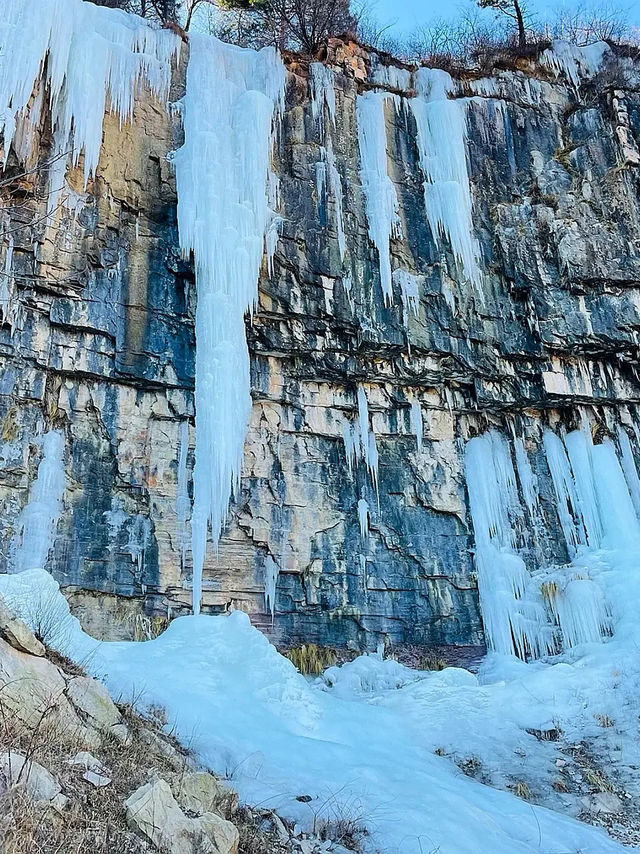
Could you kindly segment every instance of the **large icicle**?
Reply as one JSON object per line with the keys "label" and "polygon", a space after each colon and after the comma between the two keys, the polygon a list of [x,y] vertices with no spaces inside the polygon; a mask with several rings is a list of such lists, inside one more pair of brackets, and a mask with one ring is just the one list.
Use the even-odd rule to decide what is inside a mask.
{"label": "large icicle", "polygon": [[188,541],[187,525],[191,510],[191,503],[188,490],[188,482],[187,461],[189,442],[189,422],[185,419],[180,423],[179,432],[178,464],[176,502],[177,532],[177,541],[180,552],[181,570],[184,571],[186,553]]}
{"label": "large icicle", "polygon": [[543,443],[557,501],[556,507],[570,557],[575,557],[579,547],[586,545],[586,535],[581,517],[577,516],[579,507],[575,485],[564,445],[559,437],[551,429],[545,429],[543,436]]}
{"label": "large icicle", "polygon": [[[75,166],[84,152],[84,178],[86,183],[97,167],[102,139],[102,128],[105,109],[109,108],[123,122],[131,119],[135,95],[140,85],[145,82],[160,99],[167,99],[171,80],[171,60],[179,51],[180,39],[168,30],[151,29],[139,17],[78,0],[3,0],[2,9],[3,22],[0,28],[0,132],[3,136],[5,164],[15,135],[23,119],[32,131],[39,124],[43,88],[48,88],[53,134],[53,157],[57,158],[56,183],[65,175],[68,151]],[[56,198],[60,187],[52,185],[52,195]],[[36,88],[39,96],[31,99]]]}
{"label": "large icicle", "polygon": [[193,609],[197,614],[201,605],[202,573],[209,524],[213,541],[217,542],[226,519],[231,492],[239,487],[245,437],[251,410],[249,355],[243,318],[257,300],[257,283],[263,255],[265,234],[272,216],[268,203],[267,183],[272,142],[272,119],[283,100],[285,69],[276,52],[269,47],[258,52],[226,45],[214,38],[192,34],[183,113],[185,144],[175,155],[178,195],[178,225],[182,252],[194,254],[197,292],[196,325],[196,451],[192,524],[193,580]]}
{"label": "large icicle", "polygon": [[453,91],[453,83],[448,73],[437,69],[421,68],[414,74],[414,85],[418,95],[408,101],[416,122],[418,148],[421,168],[424,175],[424,198],[427,217],[434,240],[438,243],[443,238],[447,238],[460,268],[460,273],[478,287],[482,284],[479,264],[480,250],[473,231],[472,202],[467,165],[466,142],[466,101],[447,97]]}
{"label": "large icicle", "polygon": [[617,436],[621,454],[621,462],[622,468],[636,513],[640,519],[640,481],[629,437],[624,427],[619,424],[617,432]]}
{"label": "large icicle", "polygon": [[369,91],[356,98],[356,108],[361,166],[361,179],[365,197],[367,218],[370,238],[378,250],[381,285],[385,302],[390,305],[393,299],[391,264],[389,242],[392,237],[401,237],[401,225],[399,217],[399,205],[395,187],[388,174],[387,167],[387,143],[384,108],[386,100],[395,97],[383,92]]}
{"label": "large icicle", "polygon": [[15,571],[21,571],[45,567],[54,542],[56,527],[63,508],[62,503],[65,489],[64,448],[64,437],[60,431],[49,431],[41,437],[42,455],[39,465],[36,478],[31,485],[28,501],[19,516],[14,543],[15,553]]}
{"label": "large icicle", "polygon": [[540,596],[535,590],[523,561],[516,549],[516,538],[512,520],[522,513],[517,493],[515,474],[507,441],[497,432],[492,431],[469,441],[466,446],[465,462],[470,508],[475,538],[475,557],[481,606],[488,646],[497,652],[505,654],[516,654],[523,658],[528,654],[537,657],[553,650],[553,632],[547,620]]}

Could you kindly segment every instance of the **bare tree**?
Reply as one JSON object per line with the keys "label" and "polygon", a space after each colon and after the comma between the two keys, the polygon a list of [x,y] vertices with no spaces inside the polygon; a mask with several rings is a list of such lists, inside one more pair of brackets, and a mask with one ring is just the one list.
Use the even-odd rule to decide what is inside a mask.
{"label": "bare tree", "polygon": [[517,27],[518,41],[518,46],[522,49],[526,47],[527,39],[525,22],[526,12],[526,8],[520,0],[478,0],[478,5],[482,8],[491,8],[515,21]]}

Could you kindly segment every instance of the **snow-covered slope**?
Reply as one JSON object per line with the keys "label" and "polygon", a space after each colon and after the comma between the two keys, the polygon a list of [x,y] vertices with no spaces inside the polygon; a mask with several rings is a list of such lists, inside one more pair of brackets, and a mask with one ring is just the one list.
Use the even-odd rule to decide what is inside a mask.
{"label": "snow-covered slope", "polygon": [[[99,643],[83,633],[50,575],[38,570],[0,578],[0,592],[19,614],[48,633],[48,641],[103,678],[113,695],[144,705],[162,705],[176,734],[216,771],[229,776],[247,802],[265,804],[308,825],[324,816],[353,818],[368,828],[368,849],[393,854],[534,854],[610,854],[624,850],[599,830],[471,780],[433,751],[438,748],[477,755],[488,769],[513,766],[525,756],[542,782],[552,769],[552,757],[526,729],[560,725],[581,736],[596,729],[595,711],[629,718],[633,713],[632,699],[638,688],[638,666],[624,656],[638,639],[631,615],[638,603],[638,584],[630,590],[629,609],[619,636],[606,645],[584,648],[575,663],[529,664],[492,659],[480,679],[465,671],[452,668],[436,673],[413,671],[374,655],[364,656],[310,684],[239,611],[222,617],[178,617],[161,637],[144,643]],[[592,561],[613,585],[629,568],[613,553],[600,555]],[[302,795],[312,796],[307,804],[295,799]],[[615,661],[622,665],[614,676]]]}

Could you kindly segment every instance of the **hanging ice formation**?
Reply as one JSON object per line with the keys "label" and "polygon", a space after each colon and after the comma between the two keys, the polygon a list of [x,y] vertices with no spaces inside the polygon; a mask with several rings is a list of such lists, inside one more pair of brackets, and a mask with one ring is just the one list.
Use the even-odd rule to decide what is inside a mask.
{"label": "hanging ice formation", "polygon": [[62,432],[51,431],[44,434],[39,442],[42,448],[42,455],[38,468],[37,475],[30,488],[28,500],[19,517],[14,542],[14,570],[20,571],[45,567],[54,542],[57,523],[62,511],[65,486],[64,451],[64,438]]}
{"label": "hanging ice formation", "polygon": [[189,422],[185,419],[180,423],[178,441],[179,439],[178,458],[177,485],[176,503],[177,539],[181,562],[181,570],[184,571],[186,554],[188,543],[187,525],[191,509],[191,503],[188,491],[188,482],[187,461],[189,441]]}
{"label": "hanging ice formation", "polygon": [[385,103],[389,98],[395,103],[396,97],[384,92],[369,91],[356,98],[356,109],[361,165],[361,178],[365,199],[365,203],[370,239],[378,250],[381,286],[385,302],[389,306],[393,300],[391,263],[389,242],[392,237],[401,237],[402,231],[399,215],[399,205],[395,187],[388,174],[387,167],[387,143],[385,117]]}
{"label": "hanging ice formation", "polygon": [[420,284],[423,278],[412,274],[405,270],[398,268],[392,273],[392,281],[399,287],[401,294],[403,318],[403,322],[406,328],[408,327],[410,314],[417,317],[420,300]]}
{"label": "hanging ice formation", "polygon": [[488,646],[499,653],[538,657],[554,650],[553,632],[548,622],[540,593],[536,593],[523,559],[518,553],[515,524],[521,512],[518,497],[516,479],[507,440],[494,430],[467,442],[465,454],[466,473],[470,508],[475,538],[475,561],[482,614]]}
{"label": "hanging ice formation", "polygon": [[279,566],[270,554],[266,556],[264,567],[264,598],[266,611],[270,612],[272,620],[273,621],[275,613],[275,602],[277,582],[279,574]]}
{"label": "hanging ice formation", "polygon": [[360,498],[357,507],[361,539],[366,540],[369,534],[369,526],[370,516],[369,505],[365,498]]}
{"label": "hanging ice formation", "polygon": [[[316,163],[316,189],[319,203],[323,195],[328,190],[334,199],[337,237],[341,261],[346,251],[346,239],[344,229],[342,184],[335,157],[331,133],[331,127],[335,128],[336,103],[333,82],[333,71],[322,63],[311,63],[309,67],[309,85],[311,96],[311,107],[312,115],[318,126],[320,137],[324,143],[321,147],[321,160]],[[330,120],[329,127],[325,121],[325,106]]]}
{"label": "hanging ice formation", "polygon": [[354,421],[344,420],[343,425],[343,439],[349,472],[351,473],[356,462],[360,460],[364,461],[370,476],[373,487],[377,492],[378,482],[378,453],[375,432],[369,428],[369,417],[367,396],[363,386],[359,385],[357,391],[358,416]]}
{"label": "hanging ice formation", "polygon": [[516,438],[514,445],[519,488],[514,475],[509,443],[497,433],[491,432],[469,441],[466,450],[466,466],[470,505],[475,537],[475,555],[482,612],[489,646],[497,652],[536,656],[554,650],[554,634],[558,631],[565,647],[599,640],[611,631],[611,614],[603,589],[590,575],[585,556],[595,549],[625,549],[640,544],[640,525],[627,480],[637,473],[631,449],[619,436],[620,462],[611,439],[594,446],[589,428],[585,425],[562,438],[548,428],[543,434],[543,443],[556,497],[556,509],[570,557],[582,556],[577,563],[565,567],[527,571],[523,558],[523,514],[519,494],[524,498],[531,522],[542,525],[536,484],[522,441]]}
{"label": "hanging ice formation", "polygon": [[422,411],[420,403],[416,398],[411,401],[410,418],[411,428],[416,438],[418,452],[421,452],[423,440],[423,430]]}
{"label": "hanging ice formation", "polygon": [[462,275],[477,287],[481,285],[481,272],[479,266],[480,250],[473,230],[472,205],[467,164],[466,100],[448,97],[454,88],[450,74],[437,69],[421,68],[414,73],[414,86],[417,96],[407,100],[416,121],[417,141],[421,169],[424,175],[424,198],[426,213],[433,239],[438,244],[442,238],[448,239]]}
{"label": "hanging ice formation", "polygon": [[581,77],[586,78],[592,77],[600,68],[605,54],[611,49],[606,43],[601,41],[582,47],[560,40],[554,40],[549,48],[540,55],[540,63],[550,69],[554,74],[556,78],[561,74],[577,89],[580,84]]}
{"label": "hanging ice formation", "polygon": [[178,196],[178,226],[182,253],[194,255],[197,291],[196,326],[196,457],[193,477],[194,497],[192,516],[193,612],[200,612],[203,567],[208,529],[216,545],[227,515],[231,493],[239,487],[245,437],[251,410],[249,353],[246,340],[244,318],[257,301],[257,284],[266,237],[273,214],[267,202],[273,116],[283,106],[285,69],[275,50],[268,47],[258,52],[227,45],[213,38],[192,34],[190,41],[190,55],[183,111],[185,144],[175,155]]}
{"label": "hanging ice formation", "polygon": [[166,100],[169,92],[172,59],[179,53],[180,40],[170,31],[150,28],[139,17],[78,0],[2,0],[3,25],[0,29],[0,132],[3,136],[5,165],[13,141],[25,140],[17,155],[26,159],[31,151],[33,133],[40,123],[46,90],[50,107],[53,136],[49,213],[55,208],[68,163],[78,165],[82,153],[85,185],[95,172],[101,148],[103,120],[106,108],[116,114],[122,123],[131,119],[136,91],[145,83],[160,100]]}

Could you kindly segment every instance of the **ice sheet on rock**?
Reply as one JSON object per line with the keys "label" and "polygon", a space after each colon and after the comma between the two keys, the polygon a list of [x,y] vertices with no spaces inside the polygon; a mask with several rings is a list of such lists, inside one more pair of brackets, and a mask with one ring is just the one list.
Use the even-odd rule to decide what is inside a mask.
{"label": "ice sheet on rock", "polygon": [[312,115],[318,123],[321,139],[324,138],[324,111],[326,106],[331,124],[335,127],[336,103],[334,84],[334,74],[332,69],[319,62],[311,62],[309,66],[309,87],[311,99],[311,107]]}
{"label": "ice sheet on rock", "polygon": [[388,174],[387,167],[387,143],[385,113],[385,102],[390,99],[395,105],[395,97],[383,92],[369,91],[356,98],[356,110],[361,167],[361,177],[370,239],[378,250],[381,287],[386,304],[391,304],[393,300],[391,263],[389,242],[392,237],[400,237],[402,232],[399,216],[399,205],[395,187]]}
{"label": "ice sheet on rock", "polygon": [[414,398],[411,402],[410,415],[410,422],[412,431],[416,437],[417,447],[418,452],[421,452],[423,441],[423,426],[422,411],[420,401]]}
{"label": "ice sheet on rock", "polygon": [[[160,100],[167,100],[171,78],[172,60],[179,52],[180,40],[171,31],[151,28],[138,16],[76,0],[4,0],[0,30],[0,132],[4,139],[5,164],[19,124],[29,124],[33,132],[39,121],[43,89],[48,88],[53,136],[52,154],[57,165],[51,176],[56,184],[64,178],[67,162],[76,165],[84,154],[84,184],[95,173],[100,152],[104,114],[107,109],[116,114],[122,123],[131,119],[135,96],[141,86],[146,84]],[[54,201],[60,188],[52,183],[51,189]],[[38,86],[37,98],[31,97]]]}
{"label": "ice sheet on rock", "polygon": [[599,71],[605,54],[611,50],[604,41],[598,41],[586,46],[581,47],[562,40],[554,40],[549,48],[540,55],[540,63],[552,71],[556,78],[562,74],[577,90],[582,79],[588,79]]}
{"label": "ice sheet on rock", "polygon": [[609,548],[636,548],[640,543],[640,526],[612,440],[607,439],[600,444],[593,446],[592,456],[593,462],[593,478],[596,490],[596,495],[601,514],[601,522],[603,533],[602,544]]}
{"label": "ice sheet on rock", "polygon": [[591,548],[598,548],[601,544],[603,535],[600,509],[597,502],[592,454],[593,450],[592,438],[588,425],[581,429],[572,431],[566,435],[564,441],[572,471],[576,494],[578,499],[578,507],[582,520],[587,542]]}
{"label": "ice sheet on rock", "polygon": [[543,435],[543,442],[547,461],[551,475],[556,497],[556,507],[570,558],[574,557],[579,548],[587,544],[586,535],[582,519],[579,515],[579,504],[574,482],[565,447],[561,439],[551,429],[545,429]]}
{"label": "ice sheet on rock", "polygon": [[187,462],[189,443],[189,423],[185,418],[180,424],[178,438],[178,461],[176,503],[176,530],[181,562],[181,571],[184,571],[186,554],[188,546],[188,537],[187,526],[191,511],[191,502],[188,490],[188,479]]}
{"label": "ice sheet on rock", "polygon": [[534,520],[539,517],[539,498],[537,488],[537,483],[522,439],[517,436],[514,441],[516,468],[522,494],[531,519]]}
{"label": "ice sheet on rock", "polygon": [[285,71],[278,54],[269,47],[258,52],[227,45],[214,38],[193,33],[190,39],[190,54],[183,110],[185,143],[174,156],[178,194],[178,223],[180,244],[184,254],[194,253],[197,295],[196,322],[196,400],[194,498],[192,515],[193,603],[196,614],[201,604],[202,574],[208,529],[216,545],[225,523],[231,494],[239,488],[245,436],[251,410],[249,360],[244,317],[257,301],[257,283],[265,245],[265,234],[272,219],[268,196],[268,180],[272,142],[272,119],[283,102]]}
{"label": "ice sheet on rock", "polygon": [[330,192],[334,202],[335,210],[337,238],[341,261],[344,259],[346,248],[346,238],[344,230],[343,205],[343,195],[341,178],[338,170],[330,134],[327,132],[326,145],[321,147],[321,160],[316,163],[316,190],[319,202],[322,198],[324,192]]}
{"label": "ice sheet on rock", "polygon": [[420,286],[423,281],[423,277],[412,274],[402,268],[397,268],[392,275],[392,282],[399,287],[401,294],[404,327],[408,327],[410,313],[417,317],[420,303]]}
{"label": "ice sheet on rock", "polygon": [[17,572],[46,566],[55,538],[57,524],[63,509],[63,499],[66,481],[64,463],[64,437],[61,431],[48,431],[37,442],[41,445],[42,453],[35,480],[30,486],[28,500],[18,518],[14,542],[14,564],[12,568]]}
{"label": "ice sheet on rock", "polygon": [[449,74],[437,69],[421,68],[414,74],[415,97],[407,100],[415,119],[417,130],[417,142],[421,169],[424,175],[424,199],[427,218],[434,241],[438,244],[443,238],[448,240],[459,268],[459,276],[472,282],[479,290],[482,279],[479,263],[480,251],[474,232],[472,214],[472,203],[467,164],[466,100],[448,97],[453,90],[453,82]]}
{"label": "ice sheet on rock", "polygon": [[622,425],[618,425],[617,434],[622,469],[637,516],[640,518],[640,482],[631,444],[627,431]]}
{"label": "ice sheet on rock", "polygon": [[410,70],[393,65],[386,65],[381,62],[379,56],[373,51],[370,58],[371,64],[369,78],[369,82],[391,89],[406,91],[411,88],[412,74]]}

